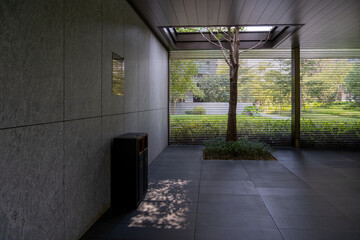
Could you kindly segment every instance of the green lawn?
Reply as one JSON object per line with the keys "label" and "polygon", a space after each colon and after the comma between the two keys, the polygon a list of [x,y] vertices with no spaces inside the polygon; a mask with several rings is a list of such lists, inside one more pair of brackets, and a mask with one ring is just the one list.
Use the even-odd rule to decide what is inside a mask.
{"label": "green lawn", "polygon": [[[349,116],[343,115],[336,115],[323,113],[315,112],[314,110],[314,113],[310,112],[301,112],[301,118],[308,119],[318,119],[325,120],[325,119],[329,120],[348,121],[360,121],[360,117],[356,117],[356,115],[347,115]],[[277,113],[270,112],[266,114],[268,114],[276,116],[289,117],[291,113],[287,112],[282,112],[281,114]]]}
{"label": "green lawn", "polygon": [[[321,119],[338,120],[343,121],[356,119],[360,120],[360,107],[355,105],[354,103],[348,102],[334,102],[336,103],[321,105],[313,103],[311,107],[308,105],[301,109],[301,117],[308,119]],[[275,111],[270,111],[265,113],[283,116],[290,116],[290,111],[285,111],[280,114],[273,112]]]}

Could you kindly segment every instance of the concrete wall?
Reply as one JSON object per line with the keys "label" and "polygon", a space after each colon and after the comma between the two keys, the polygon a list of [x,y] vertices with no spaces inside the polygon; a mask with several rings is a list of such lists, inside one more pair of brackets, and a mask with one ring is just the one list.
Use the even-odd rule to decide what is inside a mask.
{"label": "concrete wall", "polygon": [[[78,239],[110,205],[110,142],[113,137],[129,131],[145,131],[149,133],[149,155],[150,163],[167,145],[167,89],[168,73],[167,52],[127,3],[123,0],[48,0],[33,0],[29,1],[1,1],[0,6],[0,183],[0,239]],[[111,95],[111,57],[112,51],[125,57],[126,65],[125,72],[126,76],[124,97]]]}

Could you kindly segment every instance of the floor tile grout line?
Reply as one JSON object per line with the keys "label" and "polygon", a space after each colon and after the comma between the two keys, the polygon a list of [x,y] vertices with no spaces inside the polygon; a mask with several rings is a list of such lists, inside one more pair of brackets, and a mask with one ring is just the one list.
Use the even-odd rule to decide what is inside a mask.
{"label": "floor tile grout line", "polygon": [[[337,210],[338,210],[341,215],[342,215],[341,217],[349,218],[346,215],[332,203],[318,191],[315,189],[308,183],[302,178],[299,176],[292,170],[280,161],[278,160],[280,163],[292,173],[298,177],[301,182],[302,182],[312,190],[319,195],[316,197],[319,197]],[[270,214],[279,231],[283,237],[284,237],[280,230],[280,229],[277,225],[272,215],[269,210],[269,212]],[[263,200],[266,207],[267,209],[267,207],[264,200]],[[262,199],[262,195],[259,194]],[[317,162],[316,159],[315,161]],[[257,191],[257,188],[256,189]]]}
{"label": "floor tile grout line", "polygon": [[62,141],[62,155],[63,153],[62,159],[63,163],[62,165],[63,171],[62,178],[62,185],[63,191],[62,198],[63,210],[62,208],[63,220],[63,239],[65,240],[66,238],[66,217],[65,204],[66,200],[65,187],[65,181],[66,173],[65,175],[66,166],[66,162],[65,164],[66,159],[65,152],[66,148],[65,147],[66,128],[65,123],[66,114],[65,109],[66,99],[66,67],[65,63],[66,53],[66,13],[65,15],[66,7],[66,1],[64,0],[62,1],[63,9],[63,17],[62,22],[63,26],[63,50],[62,54],[63,60],[63,64],[62,68],[63,74],[63,85],[62,98],[63,96],[62,102],[63,106],[62,107],[62,122],[61,120],[63,132]]}
{"label": "floor tile grout line", "polygon": [[[289,168],[281,162],[284,166],[285,167],[300,179],[300,181],[301,181],[312,190],[318,194],[320,198],[327,202],[328,203],[337,210],[339,211],[342,216],[343,217],[347,217],[345,218],[349,217],[345,215],[336,205],[331,202],[320,192],[312,187],[309,183],[308,183],[302,178],[295,173],[297,172],[295,172]],[[331,166],[332,171],[333,170]]]}
{"label": "floor tile grout line", "polygon": [[249,177],[251,181],[254,185],[256,190],[260,197],[263,202],[264,206],[265,206],[269,213],[269,215],[273,221],[278,231],[283,239],[285,240],[285,238],[281,231],[280,230],[279,226],[278,225],[270,212],[270,211],[265,203],[265,202],[262,196],[258,191],[258,190],[250,176],[248,171],[246,167],[244,165],[242,161],[241,164],[249,176]]}
{"label": "floor tile grout line", "polygon": [[[203,163],[203,159],[201,155],[200,162],[200,167],[199,172],[200,170],[199,175],[200,173],[199,180],[198,193],[196,205],[195,223],[194,227],[194,231],[193,240],[196,240],[196,234],[197,222],[198,212],[200,196],[200,191],[202,175]],[[202,152],[202,149],[201,150]]]}

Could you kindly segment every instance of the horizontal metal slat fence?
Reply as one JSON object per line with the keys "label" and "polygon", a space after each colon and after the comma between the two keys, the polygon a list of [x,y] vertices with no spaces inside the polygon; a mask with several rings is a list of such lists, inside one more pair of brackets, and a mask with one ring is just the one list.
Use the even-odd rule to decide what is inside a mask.
{"label": "horizontal metal slat fence", "polygon": [[[327,59],[301,59],[301,66],[302,71],[301,80],[301,129],[300,134],[301,146],[341,147],[360,147],[360,78],[359,59],[347,59],[329,58]],[[354,75],[357,71],[357,76]]]}
{"label": "horizontal metal slat fence", "polygon": [[[318,50],[314,52],[320,57],[315,59],[311,52],[305,52],[301,61],[301,129],[300,142],[302,146],[360,147],[360,94],[359,59],[352,55],[346,58],[349,51],[339,50],[334,52]],[[259,58],[264,51],[259,51],[248,58],[240,59],[238,98],[237,121],[239,137],[243,137],[268,143],[272,145],[290,145],[291,133],[291,95],[291,84],[289,51],[279,51],[270,59],[270,51],[265,55],[266,59]],[[225,137],[227,120],[228,84],[228,67],[222,58],[220,52],[208,51],[206,55],[203,51],[189,53],[184,52],[170,52],[170,63],[171,81],[174,81],[173,75],[181,76],[181,71],[176,71],[176,61],[192,61],[198,68],[196,73],[191,76],[197,90],[193,94],[189,91],[176,101],[170,97],[170,144],[203,144],[206,140],[216,137]],[[195,106],[205,107],[206,114],[197,116]],[[332,54],[340,56],[336,58],[329,58]],[[200,89],[203,95],[198,97]],[[172,92],[172,83],[169,91]],[[254,108],[248,111],[247,107]],[[309,57],[304,59],[304,55]]]}
{"label": "horizontal metal slat fence", "polygon": [[[170,67],[171,81],[182,81],[181,73],[189,74],[184,67],[190,62],[197,67],[197,72],[190,72],[192,80],[196,85],[197,90],[189,88],[180,100],[176,98],[180,84],[170,83],[170,144],[202,144],[210,138],[219,137],[224,138],[226,133],[229,90],[229,68],[223,59],[176,59],[170,59]],[[290,96],[291,91],[290,86],[290,59],[241,59],[239,71],[238,88],[237,127],[239,138],[246,138],[264,142],[274,145],[289,145],[291,141]],[[196,111],[199,107],[204,109],[204,113],[199,115]],[[184,66],[180,63],[184,61]]]}

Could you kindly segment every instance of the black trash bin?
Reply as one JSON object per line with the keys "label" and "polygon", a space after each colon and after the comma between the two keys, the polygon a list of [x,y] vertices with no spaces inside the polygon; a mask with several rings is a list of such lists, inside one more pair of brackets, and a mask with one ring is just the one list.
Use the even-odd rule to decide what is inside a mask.
{"label": "black trash bin", "polygon": [[111,166],[111,205],[113,209],[122,210],[131,210],[137,208],[147,193],[148,185],[148,137],[147,133],[127,133],[114,138],[112,149]]}

